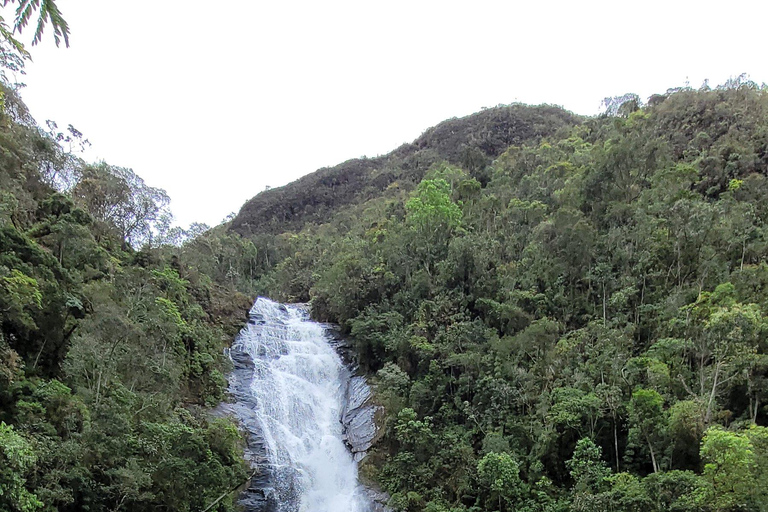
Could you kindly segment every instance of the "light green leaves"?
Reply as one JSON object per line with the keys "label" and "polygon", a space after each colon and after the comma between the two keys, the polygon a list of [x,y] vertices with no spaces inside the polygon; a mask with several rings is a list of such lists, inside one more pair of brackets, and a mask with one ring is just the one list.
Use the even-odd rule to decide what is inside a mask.
{"label": "light green leaves", "polygon": [[10,426],[0,421],[0,510],[5,510],[23,512],[30,512],[40,509],[43,505],[35,495],[25,489],[25,477],[35,466],[37,459],[28,441],[18,433]]}
{"label": "light green leaves", "polygon": [[700,454],[704,462],[703,476],[707,485],[699,496],[702,503],[712,504],[715,511],[738,510],[763,510],[766,504],[763,489],[766,475],[764,469],[767,428],[754,426],[741,432],[728,431],[718,425],[707,430],[702,441]]}
{"label": "light green leaves", "polygon": [[433,232],[445,226],[450,229],[460,226],[462,215],[460,207],[450,199],[450,185],[443,178],[430,180],[424,180],[418,184],[416,195],[406,203],[406,208],[409,222],[418,229],[427,232]]}
{"label": "light green leaves", "polygon": [[0,278],[0,284],[10,296],[12,301],[20,304],[24,307],[31,306],[37,307],[38,309],[42,309],[42,296],[40,292],[37,280],[16,269],[11,269],[10,275]]}

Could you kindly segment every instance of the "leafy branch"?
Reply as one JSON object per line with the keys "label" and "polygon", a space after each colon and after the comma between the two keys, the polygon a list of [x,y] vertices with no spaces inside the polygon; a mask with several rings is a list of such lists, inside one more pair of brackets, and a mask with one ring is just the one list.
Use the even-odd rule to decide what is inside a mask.
{"label": "leafy branch", "polygon": [[[3,0],[3,6],[18,3],[15,14],[14,31],[20,33],[27,27],[34,16],[37,12],[37,20],[32,45],[36,45],[41,41],[46,25],[50,24],[53,30],[54,40],[57,47],[64,41],[65,46],[69,48],[69,26],[54,0]],[[0,33],[4,38],[17,44],[20,44],[6,31]],[[23,52],[23,46],[19,49]]]}

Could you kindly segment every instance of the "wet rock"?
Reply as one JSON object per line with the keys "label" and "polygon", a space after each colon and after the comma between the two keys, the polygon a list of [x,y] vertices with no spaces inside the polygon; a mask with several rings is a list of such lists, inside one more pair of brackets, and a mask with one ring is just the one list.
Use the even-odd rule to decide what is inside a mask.
{"label": "wet rock", "polygon": [[390,498],[389,494],[383,491],[378,490],[371,488],[366,488],[366,495],[371,503],[371,512],[392,512],[392,508],[389,508],[387,504]]}
{"label": "wet rock", "polygon": [[246,441],[245,458],[255,470],[255,473],[240,496],[239,501],[245,512],[273,512],[277,510],[277,504],[273,491],[273,478],[266,454],[266,446],[256,414],[258,403],[250,391],[250,386],[256,372],[256,367],[250,355],[244,350],[244,346],[236,340],[229,352],[229,356],[233,366],[233,370],[228,377],[230,393],[236,401],[235,403],[221,404],[216,411],[237,418],[243,431],[246,432]]}
{"label": "wet rock", "polygon": [[378,438],[380,429],[376,422],[376,414],[382,407],[372,402],[372,393],[364,377],[356,376],[349,379],[346,394],[346,401],[341,420],[343,427],[344,439],[357,461],[362,460],[367,452]]}
{"label": "wet rock", "polygon": [[247,488],[241,493],[239,502],[245,512],[273,512],[277,510],[277,502],[272,487],[272,481],[269,476],[258,474],[251,478]]}
{"label": "wet rock", "polygon": [[250,355],[246,352],[242,350],[242,347],[235,346],[229,351],[229,355],[232,362],[236,371],[252,371],[254,367],[253,361]]}

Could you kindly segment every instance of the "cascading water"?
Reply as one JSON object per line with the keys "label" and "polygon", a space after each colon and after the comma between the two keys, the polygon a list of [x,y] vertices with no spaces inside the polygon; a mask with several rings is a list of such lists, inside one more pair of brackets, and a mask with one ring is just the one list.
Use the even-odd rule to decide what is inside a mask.
{"label": "cascading water", "polygon": [[[261,465],[266,466],[269,473],[266,501],[278,512],[368,512],[371,508],[357,477],[357,465],[344,443],[341,419],[345,404],[345,395],[350,376],[339,356],[329,344],[329,337],[324,327],[309,320],[307,309],[299,305],[282,305],[260,297],[251,309],[249,325],[241,333],[232,350],[244,352],[252,362],[252,372],[247,385],[242,385],[236,397],[250,394],[249,419],[260,431],[259,447],[266,453]],[[247,425],[248,420],[241,411],[240,416]]]}

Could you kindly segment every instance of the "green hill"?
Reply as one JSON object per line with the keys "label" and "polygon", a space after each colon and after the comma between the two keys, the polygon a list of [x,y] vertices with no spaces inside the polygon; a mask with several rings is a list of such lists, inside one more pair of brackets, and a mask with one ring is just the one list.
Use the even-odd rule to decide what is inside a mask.
{"label": "green hill", "polygon": [[413,184],[418,183],[432,163],[444,160],[465,167],[471,172],[482,171],[490,161],[512,145],[534,142],[579,122],[580,118],[558,107],[512,105],[491,108],[463,118],[448,120],[428,130],[411,144],[406,144],[384,156],[368,159],[352,159],[334,167],[321,169],[285,186],[264,191],[245,203],[231,225],[231,229],[240,234],[277,233],[284,231],[301,229],[306,223],[324,223],[339,208],[360,203],[377,196],[395,181]]}
{"label": "green hill", "polygon": [[[768,323],[764,320],[768,304],[768,89],[736,79],[718,89],[677,89],[651,98],[645,106],[631,96],[609,107],[607,115],[582,120],[548,107],[507,107],[440,124],[414,143],[380,159],[350,162],[310,175],[284,189],[261,194],[244,207],[232,229],[251,234],[258,255],[253,261],[254,291],[277,299],[311,301],[316,318],[337,322],[354,341],[361,363],[375,381],[378,397],[387,409],[384,439],[362,465],[362,474],[390,491],[395,510],[443,512],[531,510],[648,511],[727,511],[768,509],[764,481],[768,476]],[[548,113],[540,128],[518,130],[527,123],[494,124],[491,119],[512,119]]]}
{"label": "green hill", "polygon": [[[62,148],[77,145],[80,135],[75,129],[61,132],[52,124],[47,131],[37,126],[14,91],[3,87],[4,103],[0,118],[0,511],[201,510],[247,476],[237,427],[229,419],[213,418],[209,409],[225,398],[227,361],[222,353],[243,324],[251,300],[235,290],[230,282],[201,271],[227,260],[214,251],[186,256],[184,249],[163,243],[174,238],[166,223],[168,197],[162,190],[149,187],[133,171],[103,163],[89,165]],[[234,497],[228,494],[216,510],[233,510]],[[247,256],[247,248],[232,240],[232,249]]]}

